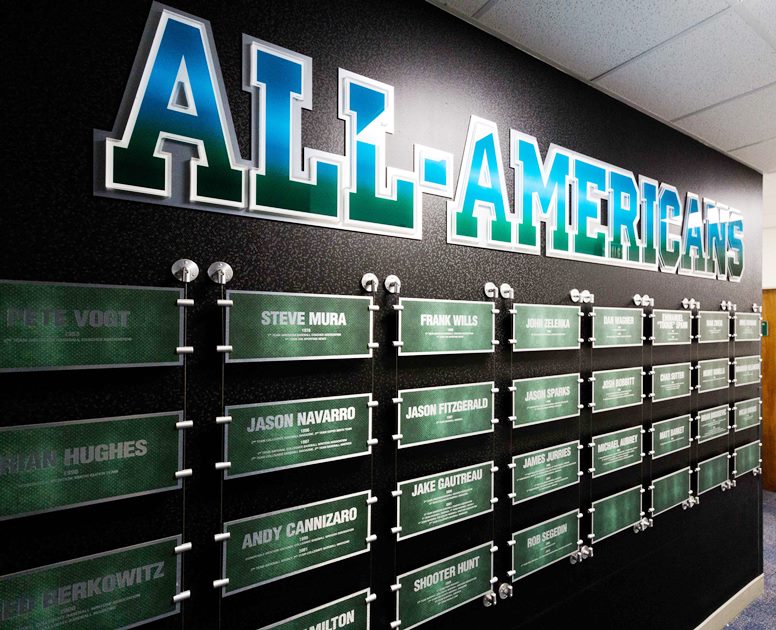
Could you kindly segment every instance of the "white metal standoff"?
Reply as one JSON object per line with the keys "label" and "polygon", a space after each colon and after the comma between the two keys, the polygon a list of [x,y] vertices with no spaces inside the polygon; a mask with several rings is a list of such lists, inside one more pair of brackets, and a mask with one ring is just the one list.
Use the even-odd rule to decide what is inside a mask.
{"label": "white metal standoff", "polygon": [[385,288],[389,293],[396,294],[400,293],[401,287],[401,281],[397,275],[391,274],[385,278],[384,284]]}
{"label": "white metal standoff", "polygon": [[514,289],[507,283],[502,283],[499,288],[500,293],[502,298],[507,299],[514,299]]}
{"label": "white metal standoff", "polygon": [[210,279],[217,284],[224,285],[231,281],[233,277],[233,269],[228,263],[220,261],[216,261],[209,266],[207,273]]}
{"label": "white metal standoff", "polygon": [[183,283],[187,283],[191,282],[197,278],[199,273],[199,267],[193,260],[183,258],[174,262],[171,268],[172,275],[178,280]]}
{"label": "white metal standoff", "polygon": [[361,279],[361,285],[364,291],[368,293],[376,293],[379,285],[379,279],[374,273],[368,272],[363,275]]}
{"label": "white metal standoff", "polygon": [[483,289],[485,296],[491,299],[496,299],[499,294],[498,286],[494,283],[489,281],[485,283]]}
{"label": "white metal standoff", "polygon": [[172,597],[173,603],[179,603],[188,599],[191,597],[191,590],[187,590],[177,594]]}

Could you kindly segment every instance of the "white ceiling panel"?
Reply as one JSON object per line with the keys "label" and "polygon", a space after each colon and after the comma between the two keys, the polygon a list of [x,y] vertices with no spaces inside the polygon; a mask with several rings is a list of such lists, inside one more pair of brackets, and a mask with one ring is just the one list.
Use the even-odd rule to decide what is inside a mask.
{"label": "white ceiling panel", "polygon": [[763,172],[776,171],[776,137],[755,145],[730,152],[733,156]]}
{"label": "white ceiling panel", "polygon": [[427,0],[531,54],[748,165],[765,172],[776,172],[776,0]]}
{"label": "white ceiling panel", "polygon": [[682,129],[703,139],[709,143],[725,150],[731,150],[746,146],[776,136],[776,82],[770,86],[681,119],[675,122]]}
{"label": "white ceiling panel", "polygon": [[665,119],[671,120],[776,81],[776,51],[733,11],[728,11],[679,37],[617,69],[595,83]]}
{"label": "white ceiling panel", "polygon": [[744,14],[752,17],[756,21],[756,25],[770,41],[771,45],[776,45],[776,1],[772,0],[745,0],[740,4]]}
{"label": "white ceiling panel", "polygon": [[677,2],[661,2],[657,11],[655,1],[635,0],[501,0],[477,17],[481,23],[535,53],[587,79],[591,79],[672,37],[691,26],[730,6],[723,0],[684,0]]}
{"label": "white ceiling panel", "polygon": [[440,0],[440,3],[450,8],[466,15],[471,16],[485,4],[489,0]]}

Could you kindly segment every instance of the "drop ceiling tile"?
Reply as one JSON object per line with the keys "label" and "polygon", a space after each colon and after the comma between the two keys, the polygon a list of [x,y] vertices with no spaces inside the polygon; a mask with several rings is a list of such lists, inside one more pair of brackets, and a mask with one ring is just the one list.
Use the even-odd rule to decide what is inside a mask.
{"label": "drop ceiling tile", "polygon": [[441,0],[441,3],[457,11],[466,15],[471,16],[485,4],[489,0]]}
{"label": "drop ceiling tile", "polygon": [[671,120],[740,94],[776,81],[776,52],[743,21],[732,9],[602,77],[596,84],[615,93],[660,117]]}
{"label": "drop ceiling tile", "polygon": [[484,26],[494,30],[529,50],[587,79],[593,78],[660,43],[667,40],[691,26],[730,6],[723,0],[655,0],[651,2],[626,0],[501,0],[485,12],[479,19]]}
{"label": "drop ceiling tile", "polygon": [[703,139],[709,143],[723,150],[731,150],[758,142],[776,136],[776,83],[769,87],[715,106],[676,122],[679,127]]}
{"label": "drop ceiling tile", "polygon": [[758,169],[763,172],[776,171],[776,137],[758,144],[748,147],[730,152],[730,154]]}
{"label": "drop ceiling tile", "polygon": [[772,47],[776,41],[776,2],[773,0],[743,0],[742,6],[759,24],[761,29],[768,35],[771,40]]}

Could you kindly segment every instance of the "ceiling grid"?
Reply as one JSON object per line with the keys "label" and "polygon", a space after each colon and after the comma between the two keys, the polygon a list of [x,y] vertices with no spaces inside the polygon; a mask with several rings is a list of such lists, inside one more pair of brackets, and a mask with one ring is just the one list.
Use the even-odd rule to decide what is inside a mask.
{"label": "ceiling grid", "polygon": [[427,0],[483,30],[763,173],[776,171],[776,0],[557,0]]}

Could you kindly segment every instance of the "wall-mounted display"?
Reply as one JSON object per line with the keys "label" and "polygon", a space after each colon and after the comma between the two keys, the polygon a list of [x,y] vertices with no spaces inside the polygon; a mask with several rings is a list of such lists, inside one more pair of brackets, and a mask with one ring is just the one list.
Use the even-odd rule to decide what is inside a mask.
{"label": "wall-mounted display", "polygon": [[403,448],[426,444],[457,438],[493,432],[494,404],[494,381],[480,383],[399,390],[398,395],[398,447]]}
{"label": "wall-mounted display", "polygon": [[299,614],[263,628],[261,630],[333,630],[337,628],[347,628],[351,630],[369,630],[370,624],[370,605],[369,600],[370,590],[366,589]]}
{"label": "wall-mounted display", "polygon": [[729,316],[726,312],[716,311],[699,311],[697,316],[698,318],[698,339],[699,343],[711,343],[728,342],[730,338],[729,327]]}
{"label": "wall-mounted display", "polygon": [[721,485],[729,480],[729,463],[730,456],[726,452],[721,454],[700,462],[696,469],[698,476],[698,494],[700,495]]}
{"label": "wall-mounted display", "polygon": [[734,379],[737,386],[753,384],[758,384],[761,380],[761,357],[758,355],[750,355],[752,356],[736,357],[734,364]]}
{"label": "wall-mounted display", "polygon": [[493,461],[404,481],[398,484],[397,509],[398,526],[401,528],[398,534],[398,540],[404,539],[487,513],[493,510]]}
{"label": "wall-mounted display", "polygon": [[226,310],[226,346],[232,346],[226,357],[226,363],[325,359],[368,358],[372,356],[373,328],[372,306],[374,298],[367,296],[336,295],[230,290],[225,293],[234,304]]}
{"label": "wall-mounted display", "polygon": [[654,309],[652,313],[653,317],[652,342],[654,346],[671,345],[679,345],[690,344],[692,340],[692,313],[688,310],[674,310]]}
{"label": "wall-mounted display", "polygon": [[226,479],[364,455],[371,454],[372,420],[371,393],[353,395],[227,406],[224,413],[232,419],[224,427],[224,460],[232,465],[224,472]]}
{"label": "wall-mounted display", "polygon": [[738,312],[733,316],[735,342],[760,341],[761,337],[761,324],[762,318],[759,313],[746,313]]}
{"label": "wall-mounted display", "polygon": [[699,443],[707,441],[729,433],[729,408],[727,404],[721,405],[699,411],[696,418],[698,422],[698,434],[697,439]]}
{"label": "wall-mounted display", "polygon": [[[218,64],[206,61],[218,58],[209,22],[167,8],[158,20],[149,19],[144,38],[164,45],[140,49],[120,107],[110,106],[133,116],[117,116],[111,131],[95,130],[94,193],[100,195],[243,216],[414,239],[423,239],[422,193],[449,197],[445,222],[447,243],[675,274],[740,281],[745,268],[744,225],[741,211],[686,190],[693,203],[683,204],[675,187],[553,143],[550,163],[543,162],[537,138],[512,128],[508,154],[499,145],[499,124],[469,113],[466,103],[459,103],[461,116],[469,119],[468,129],[454,122],[449,104],[441,102],[437,87],[420,84],[414,92],[430,104],[425,110],[387,84],[340,68],[336,103],[328,102],[329,111],[315,111],[317,125],[302,127],[301,108],[311,109],[314,91],[311,82],[313,59],[258,39],[248,39],[242,54],[243,88],[267,104],[242,122],[257,132],[249,145],[238,143],[224,81]],[[441,137],[467,138],[460,155],[417,143],[417,128],[397,114],[406,112],[435,115]],[[190,158],[190,170],[177,172],[152,144],[161,132],[207,153],[208,161]],[[394,132],[393,118],[409,124],[394,129],[408,147],[415,143],[414,167],[408,171],[388,166],[387,136]],[[344,154],[303,150],[302,131],[314,138],[338,129],[334,111],[344,120]],[[203,84],[180,103],[169,100],[169,86],[176,86],[175,61],[190,56],[188,75],[203,77]],[[267,93],[297,85],[298,104],[267,98]],[[548,98],[563,100],[577,88],[549,82]],[[542,139],[546,145],[558,127],[552,122]],[[574,113],[581,120],[588,120],[588,108],[578,107]],[[240,158],[252,151],[262,159],[249,162]],[[690,226],[674,234],[665,224]],[[451,63],[462,64],[469,52],[459,59],[451,56]],[[191,115],[195,122],[180,120],[179,115]],[[606,212],[601,207],[601,199],[609,198]],[[514,175],[514,191],[505,185]],[[542,246],[542,232],[547,229],[546,246]],[[453,163],[460,165],[454,182]]]}
{"label": "wall-mounted display", "polygon": [[739,477],[760,467],[761,459],[761,444],[758,440],[736,448],[734,449],[734,462],[735,476]]}
{"label": "wall-mounted display", "polygon": [[643,345],[643,322],[644,314],[642,309],[597,307],[593,310],[592,343],[594,348],[639,346]]}
{"label": "wall-mounted display", "polygon": [[698,373],[698,391],[701,393],[717,390],[724,389],[729,386],[729,360],[726,358],[700,360],[697,367]]}
{"label": "wall-mounted display", "polygon": [[651,514],[653,517],[663,513],[681,504],[691,496],[690,480],[690,468],[686,467],[677,471],[653,480],[652,485],[652,505]]}
{"label": "wall-mounted display", "polygon": [[182,289],[152,287],[32,282],[1,280],[0,285],[0,311],[4,314],[0,324],[0,372],[18,371],[182,365],[183,356],[176,354],[176,349],[183,345],[183,310],[176,303],[184,294]]}
{"label": "wall-mounted display", "polygon": [[578,547],[580,510],[574,510],[567,513],[513,533],[510,543],[512,548],[512,581],[517,581],[549,565],[566,558],[575,553]]}
{"label": "wall-mounted display", "polygon": [[183,480],[175,478],[175,473],[183,468],[183,431],[176,429],[176,423],[182,419],[182,412],[161,413],[4,427],[0,428],[0,520],[180,488]]}
{"label": "wall-mounted display", "polygon": [[641,497],[643,491],[640,484],[605,498],[593,502],[592,525],[593,541],[598,542],[606,538],[631,527],[640,521],[643,516]]}
{"label": "wall-mounted display", "polygon": [[579,349],[581,333],[581,312],[579,308],[574,306],[527,304],[513,304],[512,312],[512,342],[514,352],[526,351]]}
{"label": "wall-mounted display", "polygon": [[230,535],[223,542],[223,577],[230,581],[222,588],[222,595],[227,596],[291,575],[370,551],[370,491],[365,491],[335,498],[226,522],[223,531]]}
{"label": "wall-mounted display", "polygon": [[512,456],[512,496],[513,505],[578,483],[580,469],[579,448],[579,440],[555,446]]}
{"label": "wall-mounted display", "polygon": [[397,583],[400,587],[396,592],[396,618],[401,621],[401,630],[409,630],[462,605],[479,598],[491,591],[492,563],[492,541],[403,574],[397,577]]}
{"label": "wall-mounted display", "polygon": [[643,372],[641,367],[634,367],[608,370],[594,371],[592,376],[593,384],[593,409],[594,413],[643,404]]}
{"label": "wall-mounted display", "polygon": [[514,427],[524,426],[578,416],[580,405],[580,377],[578,373],[513,380],[512,387],[513,414],[512,419]]}
{"label": "wall-mounted display", "polygon": [[493,302],[425,299],[411,298],[399,298],[399,344],[398,352],[400,356],[448,354],[492,353],[494,349],[495,329],[495,311]]}
{"label": "wall-mounted display", "polygon": [[637,426],[593,436],[592,441],[593,456],[592,461],[592,477],[599,477],[641,462],[644,455],[643,450],[643,435],[644,431],[641,426]]}
{"label": "wall-mounted display", "polygon": [[32,569],[0,577],[0,618],[3,630],[28,630],[32,628],[95,630],[106,627],[106,615],[109,615],[110,627],[130,628],[177,614],[181,606],[172,599],[177,594],[181,576],[180,554],[175,554],[175,547],[181,543],[180,535],[161,539]]}
{"label": "wall-mounted display", "polygon": [[690,414],[685,414],[681,416],[653,423],[651,430],[652,436],[652,449],[651,453],[653,460],[669,454],[689,447],[692,441],[691,434],[691,418]]}
{"label": "wall-mounted display", "polygon": [[734,426],[736,431],[743,430],[760,424],[762,420],[762,401],[759,397],[736,402],[733,409]]}
{"label": "wall-mounted display", "polygon": [[660,365],[653,366],[653,402],[657,402],[686,396],[690,395],[692,387],[691,381],[692,367],[689,362]]}

